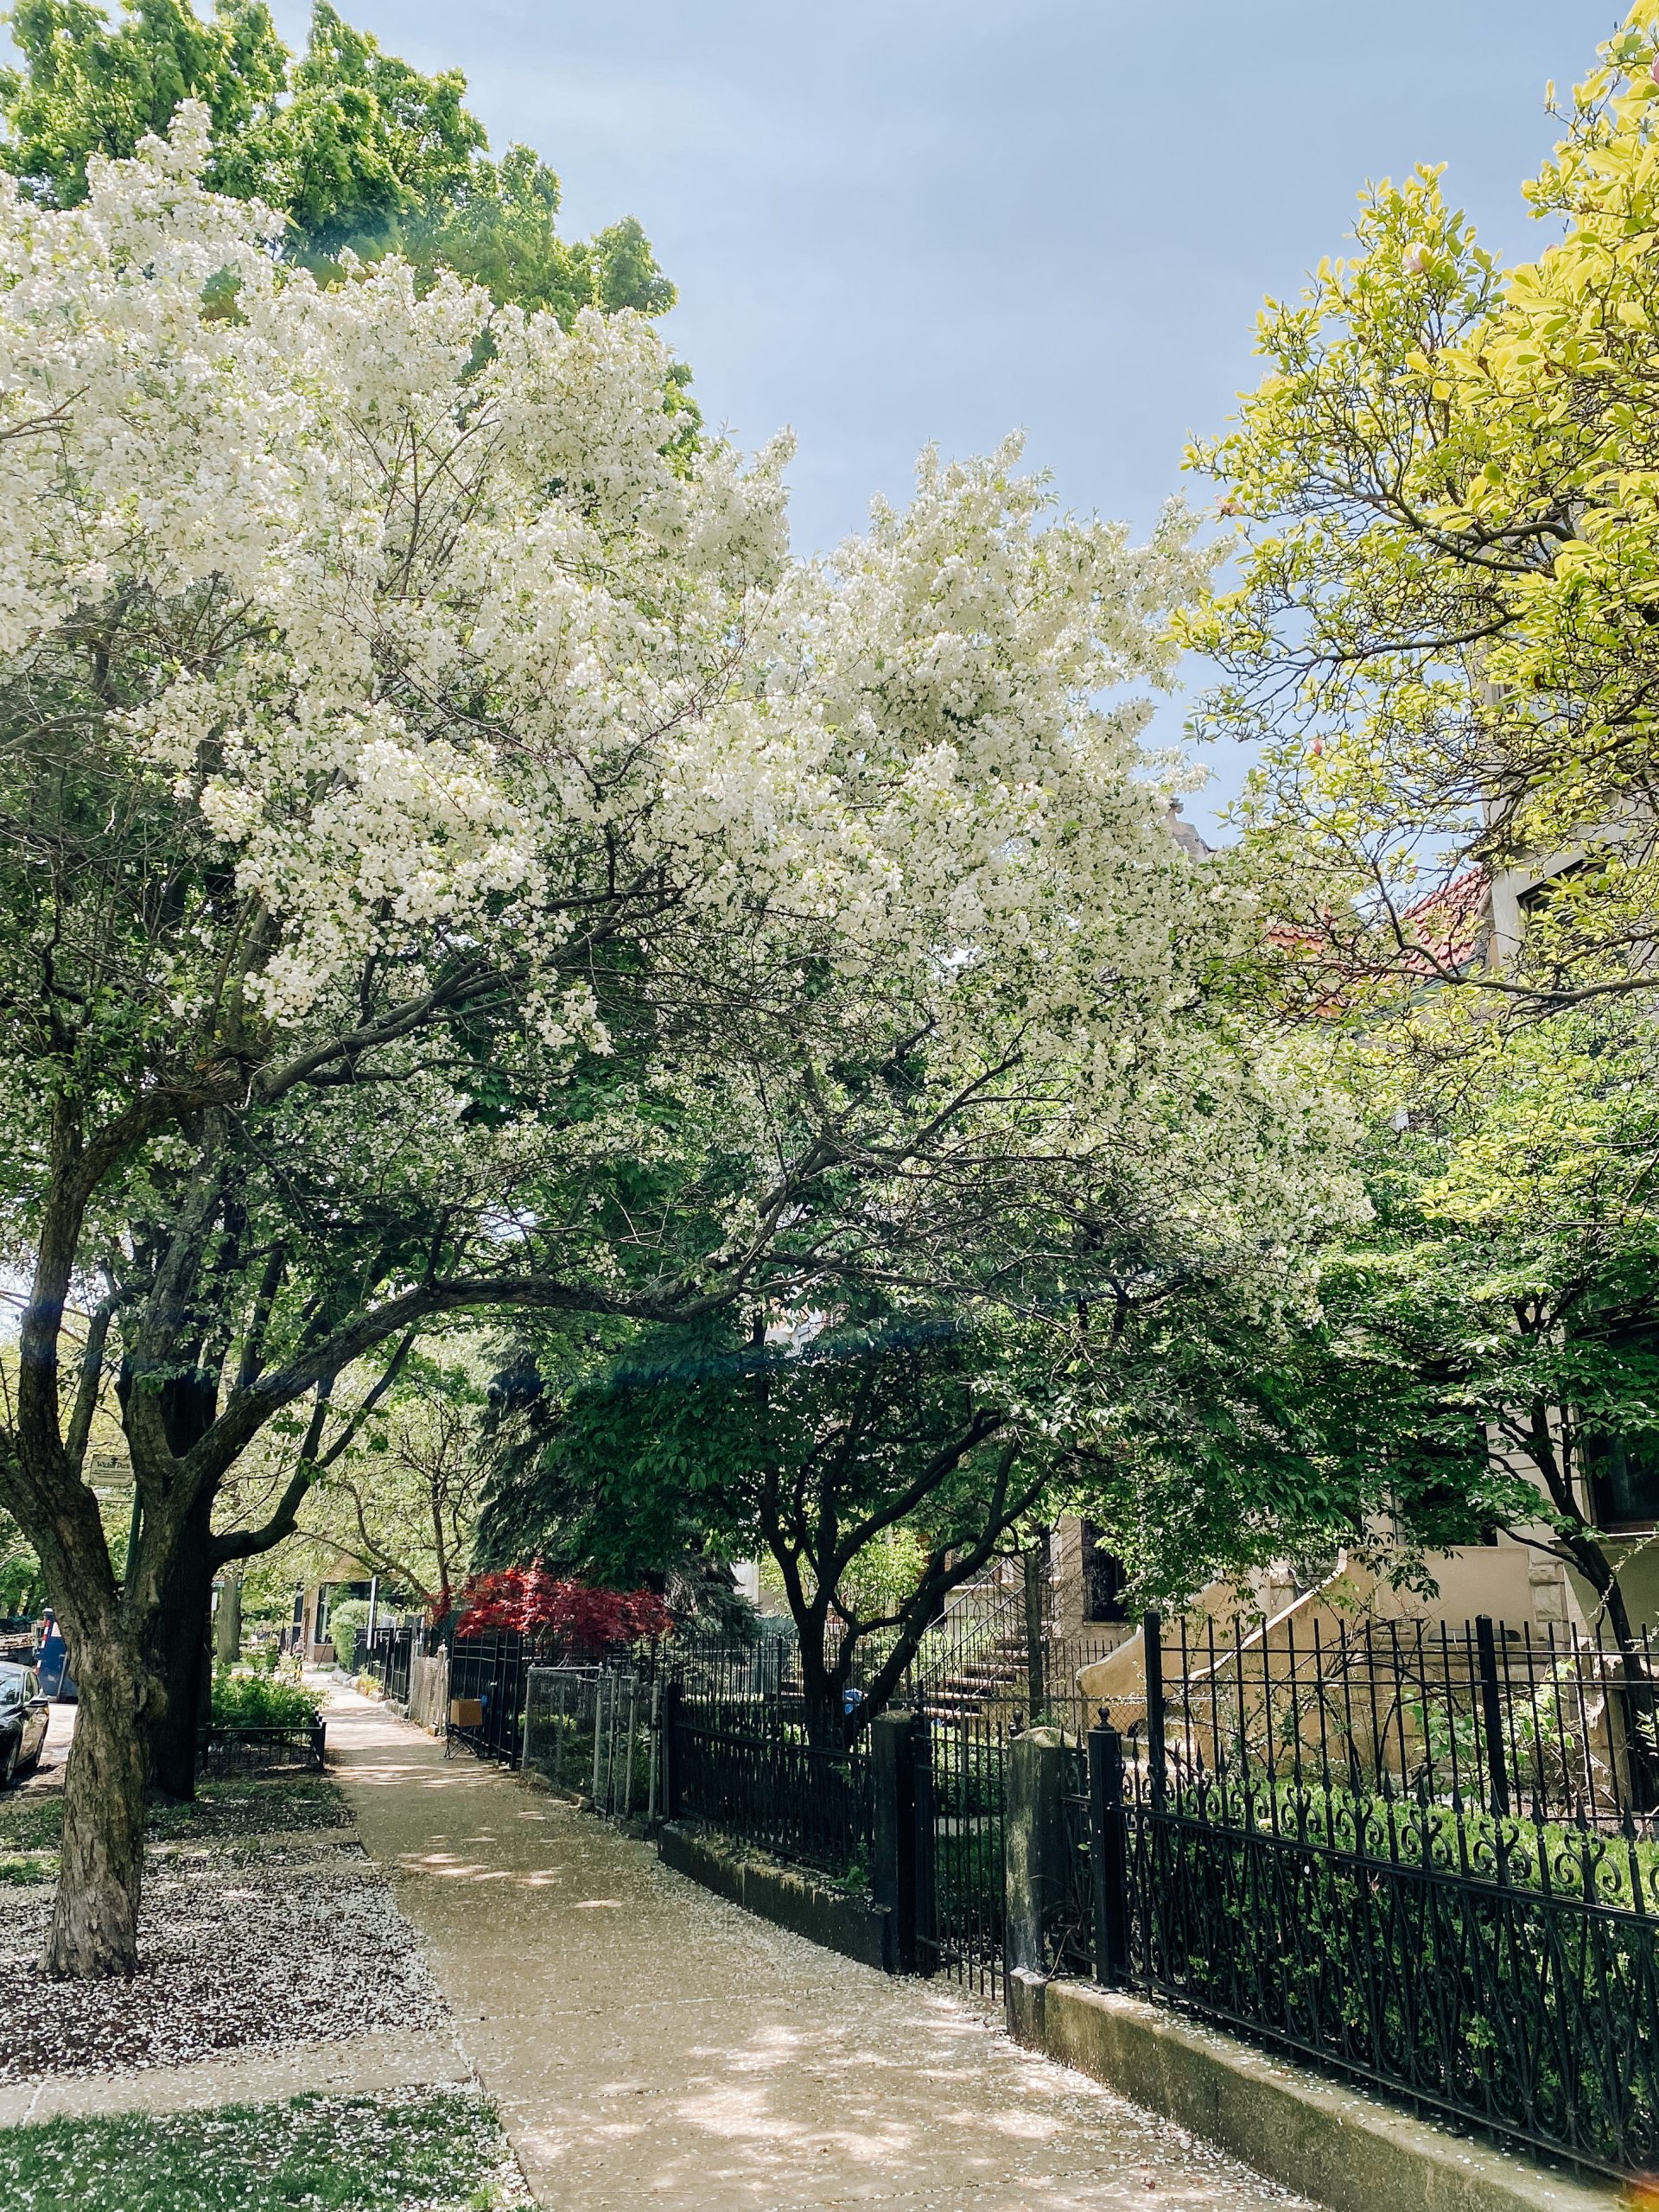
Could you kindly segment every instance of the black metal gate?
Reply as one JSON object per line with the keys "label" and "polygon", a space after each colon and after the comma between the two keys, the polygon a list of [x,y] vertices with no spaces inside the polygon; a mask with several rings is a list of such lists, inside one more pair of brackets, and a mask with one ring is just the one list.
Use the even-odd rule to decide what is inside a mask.
{"label": "black metal gate", "polygon": [[524,1638],[513,1630],[489,1630],[475,1637],[456,1638],[450,1649],[448,1681],[449,1713],[448,1736],[480,1756],[497,1758],[511,1765],[520,1765],[527,1676],[534,1654]]}
{"label": "black metal gate", "polygon": [[913,1739],[918,1777],[912,1799],[916,1822],[917,1966],[925,1974],[947,1975],[979,1995],[995,1999],[1001,1992],[1005,1959],[1004,1811],[1008,1724],[1005,1714],[983,1711],[918,1720]]}

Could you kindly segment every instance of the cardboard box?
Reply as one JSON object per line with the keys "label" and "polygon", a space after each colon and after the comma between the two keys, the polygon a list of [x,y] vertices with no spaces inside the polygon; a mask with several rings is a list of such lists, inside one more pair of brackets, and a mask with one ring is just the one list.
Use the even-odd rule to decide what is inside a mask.
{"label": "cardboard box", "polygon": [[457,1697],[449,1701],[449,1719],[451,1726],[465,1728],[475,1728],[482,1726],[484,1716],[482,1700],[473,1698]]}

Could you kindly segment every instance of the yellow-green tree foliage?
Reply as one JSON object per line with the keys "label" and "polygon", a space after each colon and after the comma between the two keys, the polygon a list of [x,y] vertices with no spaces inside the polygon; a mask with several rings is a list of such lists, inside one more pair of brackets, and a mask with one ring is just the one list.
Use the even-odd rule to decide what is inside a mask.
{"label": "yellow-green tree foliage", "polygon": [[[1560,143],[1525,192],[1550,238],[1533,261],[1505,272],[1443,197],[1438,169],[1367,191],[1351,257],[1325,262],[1300,299],[1267,304],[1258,337],[1269,369],[1228,434],[1189,457],[1221,482],[1223,512],[1240,519],[1238,580],[1186,632],[1224,671],[1206,709],[1208,725],[1264,747],[1244,810],[1258,850],[1277,863],[1281,946],[1309,970],[1311,995],[1417,999],[1423,982],[1463,980],[1485,1003],[1535,1014],[1650,988],[1659,892],[1656,851],[1659,637],[1659,3],[1643,0],[1560,115]],[[1532,896],[1523,942],[1497,967],[1468,963],[1468,933],[1436,889],[1470,866],[1551,879]],[[1456,1020],[1435,994],[1436,1023]]]}

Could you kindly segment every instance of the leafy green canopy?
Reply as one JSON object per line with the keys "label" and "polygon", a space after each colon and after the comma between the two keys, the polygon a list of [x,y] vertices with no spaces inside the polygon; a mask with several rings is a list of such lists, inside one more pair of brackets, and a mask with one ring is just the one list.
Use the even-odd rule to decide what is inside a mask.
{"label": "leafy green canopy", "polygon": [[[839,1729],[855,1661],[869,1646],[867,1706],[856,1707],[852,1729],[886,1700],[953,1590],[979,1575],[1047,1488],[1063,1415],[1067,1363],[1055,1333],[984,1316],[975,1327],[953,1310],[929,1312],[868,1294],[845,1300],[836,1317],[804,1310],[767,1328],[758,1313],[744,1332],[734,1316],[711,1317],[701,1325],[640,1332],[624,1356],[580,1382],[561,1403],[531,1389],[518,1421],[504,1422],[485,1541],[509,1555],[535,1551],[613,1583],[643,1577],[679,1555],[770,1554],[799,1633],[804,1681],[815,1726]],[[901,1528],[912,1538],[911,1573],[873,1579],[866,1569]]]}
{"label": "leafy green canopy", "polygon": [[[1531,263],[1505,272],[1444,197],[1436,168],[1367,190],[1350,257],[1324,261],[1300,298],[1268,302],[1257,334],[1266,372],[1225,436],[1196,448],[1190,463],[1216,479],[1241,534],[1236,584],[1190,620],[1185,634],[1222,671],[1201,720],[1263,749],[1245,816],[1281,879],[1282,946],[1317,1003],[1342,999],[1410,1007],[1442,1046],[1478,1039],[1451,1001],[1473,998],[1483,1015],[1541,1013],[1652,989],[1659,897],[1658,746],[1659,458],[1653,397],[1659,336],[1659,4],[1640,0],[1566,111],[1561,140],[1525,194],[1556,236]],[[1449,882],[1466,870],[1497,879],[1486,944]],[[1456,987],[1422,1002],[1425,981]]]}
{"label": "leafy green canopy", "polygon": [[702,1550],[728,1558],[769,1548],[809,1598],[822,1589],[827,1603],[864,1547],[903,1519],[942,1554],[977,1540],[983,1523],[985,1464],[1020,1423],[1019,1357],[1009,1330],[970,1329],[944,1315],[900,1314],[861,1301],[867,1310],[807,1341],[769,1340],[728,1313],[692,1327],[639,1332],[624,1352],[581,1379],[563,1397],[526,1363],[500,1385],[507,1409],[495,1433],[495,1474],[483,1527],[489,1555],[506,1560],[543,1552],[550,1562],[622,1588],[660,1571],[677,1554]]}
{"label": "leafy green canopy", "polygon": [[1433,1552],[1503,1528],[1573,1570],[1605,1608],[1616,1637],[1629,1635],[1618,1524],[1631,1516],[1606,1478],[1651,1464],[1659,1448],[1659,1336],[1653,1288],[1659,1269],[1659,1071],[1652,1029],[1633,1034],[1605,1007],[1489,1035],[1471,1079],[1459,1088],[1425,1080],[1399,1118],[1376,1116],[1365,1165],[1374,1218],[1322,1256],[1317,1300],[1267,1336],[1216,1306],[1183,1319],[1161,1364],[1143,1361],[1148,1385],[1123,1408],[1124,1443],[1089,1510],[1109,1526],[1132,1565],[1150,1584],[1191,1587],[1193,1564],[1266,1560],[1343,1541],[1413,1580],[1426,1573]]}
{"label": "leafy green canopy", "polygon": [[465,78],[456,69],[424,76],[318,0],[305,54],[296,58],[281,41],[264,0],[218,0],[211,21],[199,18],[187,0],[125,0],[118,25],[88,0],[20,0],[9,22],[22,66],[0,72],[1,162],[43,201],[67,207],[85,199],[88,156],[128,158],[145,134],[166,135],[181,100],[202,100],[213,118],[210,184],[226,195],[260,199],[288,217],[287,251],[307,266],[329,264],[347,249],[369,258],[395,249],[428,276],[442,264],[487,287],[498,301],[551,309],[568,325],[582,306],[662,315],[675,299],[638,222],[630,217],[582,242],[558,237],[559,179],[530,147],[512,145],[499,162],[489,158],[485,129],[464,105]]}

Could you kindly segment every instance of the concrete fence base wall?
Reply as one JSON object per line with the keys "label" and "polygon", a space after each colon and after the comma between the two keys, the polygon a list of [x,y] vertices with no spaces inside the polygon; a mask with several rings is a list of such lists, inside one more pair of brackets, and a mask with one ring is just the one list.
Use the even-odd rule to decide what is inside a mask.
{"label": "concrete fence base wall", "polygon": [[893,1941],[889,1915],[865,1898],[835,1888],[800,1872],[772,1866],[683,1824],[670,1823],[658,1831],[658,1848],[662,1862],[753,1913],[868,1966],[890,1972]]}
{"label": "concrete fence base wall", "polygon": [[1127,1995],[1017,1970],[1007,1984],[1007,2020],[1014,2039],[1096,2079],[1220,2146],[1271,2179],[1338,2212],[1612,2212],[1624,2201],[1611,2185],[1581,2182],[1465,2139],[1257,2050],[1240,2040]]}

